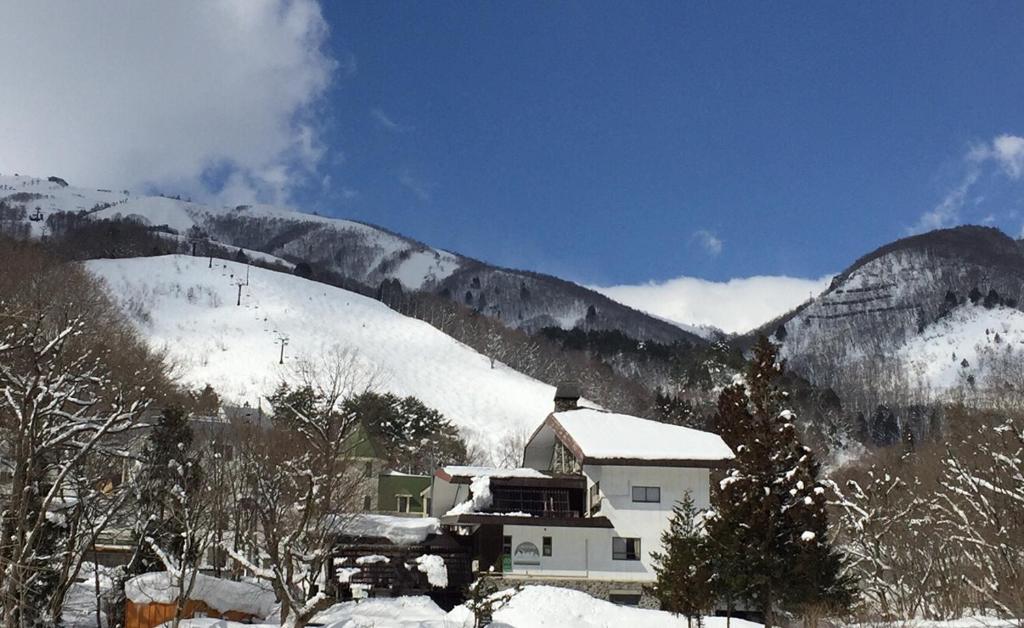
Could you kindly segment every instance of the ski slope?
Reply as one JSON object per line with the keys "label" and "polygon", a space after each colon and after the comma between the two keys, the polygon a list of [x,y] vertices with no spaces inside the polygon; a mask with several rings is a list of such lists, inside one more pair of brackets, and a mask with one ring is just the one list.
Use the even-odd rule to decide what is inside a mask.
{"label": "ski slope", "polygon": [[[554,388],[499,364],[492,369],[487,358],[423,322],[396,313],[380,303],[360,295],[292,275],[250,267],[248,286],[242,286],[241,306],[237,305],[239,279],[245,279],[246,266],[218,259],[210,269],[206,258],[176,256],[88,261],[86,267],[105,280],[118,303],[152,347],[165,350],[184,383],[193,388],[209,383],[226,399],[255,406],[281,382],[296,379],[296,367],[305,361],[316,364],[340,352],[357,365],[359,387],[369,381],[377,391],[416,396],[454,421],[469,440],[489,449],[507,434],[537,427],[553,408]],[[287,340],[284,365],[279,364],[282,337]]]}

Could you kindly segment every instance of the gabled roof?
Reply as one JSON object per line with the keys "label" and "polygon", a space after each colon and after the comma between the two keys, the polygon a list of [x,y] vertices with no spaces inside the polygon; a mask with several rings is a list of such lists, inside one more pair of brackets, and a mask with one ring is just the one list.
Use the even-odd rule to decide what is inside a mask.
{"label": "gabled roof", "polygon": [[718,467],[734,457],[733,452],[717,434],[626,415],[584,408],[550,414],[533,434],[527,446],[528,451],[535,441],[547,441],[549,437],[537,439],[546,431],[563,443],[584,464],[702,467]]}

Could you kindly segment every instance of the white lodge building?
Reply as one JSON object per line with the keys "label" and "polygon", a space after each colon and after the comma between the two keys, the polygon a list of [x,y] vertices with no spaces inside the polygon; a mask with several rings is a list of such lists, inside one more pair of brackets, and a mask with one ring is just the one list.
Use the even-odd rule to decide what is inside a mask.
{"label": "white lodge building", "polygon": [[512,581],[541,581],[578,589],[619,603],[652,605],[656,602],[642,595],[642,586],[655,580],[650,553],[661,551],[660,533],[667,528],[674,506],[688,490],[698,508],[709,507],[710,470],[723,466],[734,455],[719,435],[630,416],[577,407],[579,394],[572,386],[560,386],[555,398],[555,409],[534,432],[525,446],[523,468],[444,467],[436,472],[431,491],[432,515],[471,544],[474,561],[480,571],[491,570]]}

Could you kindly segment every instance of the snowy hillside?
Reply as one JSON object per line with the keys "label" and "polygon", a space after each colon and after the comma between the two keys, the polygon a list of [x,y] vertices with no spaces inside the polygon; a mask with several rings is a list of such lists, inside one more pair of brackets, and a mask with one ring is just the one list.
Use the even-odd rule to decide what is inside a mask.
{"label": "snowy hillside", "polygon": [[922,383],[936,393],[945,393],[963,387],[971,387],[984,390],[1003,385],[1003,376],[1018,379],[1021,365],[1024,361],[1024,313],[1018,310],[1004,307],[987,308],[967,305],[956,308],[946,317],[929,326],[900,349],[898,357]]}
{"label": "snowy hillside", "polygon": [[[210,270],[207,259],[184,256],[89,261],[88,269],[105,279],[122,308],[152,345],[166,349],[187,384],[195,388],[210,383],[226,398],[255,405],[261,397],[270,394],[280,381],[294,376],[292,367],[301,359],[318,360],[338,349],[355,356],[362,377],[374,379],[379,390],[415,396],[445,414],[477,442],[488,447],[509,432],[535,428],[552,409],[553,388],[502,366],[492,369],[488,359],[425,323],[398,314],[378,302],[344,290],[285,274],[251,267],[249,285],[242,288],[241,306],[236,306],[239,279],[245,277],[246,265],[218,260]],[[287,338],[285,366],[279,365],[280,338]]]}
{"label": "snowy hillside", "polygon": [[93,218],[127,218],[168,233],[172,237],[185,238],[193,226],[201,230],[203,236],[227,246],[257,251],[294,262],[302,261],[374,291],[387,280],[397,280],[405,290],[428,290],[474,308],[513,327],[533,331],[549,325],[568,329],[585,323],[590,329],[616,329],[636,338],[670,343],[679,340],[701,342],[697,336],[677,326],[617,303],[590,289],[547,275],[499,268],[434,247],[369,224],[308,214],[268,205],[212,206],[159,196],[141,196],[131,191],[75,187],[60,180],[25,176],[0,175],[0,201],[11,209],[0,216],[0,229],[20,237],[24,228],[36,238],[47,233],[49,217],[59,212],[85,212]]}
{"label": "snowy hillside", "polygon": [[[876,405],[927,401],[937,393],[950,390],[950,379],[967,378],[968,369],[954,370],[949,364],[954,348],[939,363],[925,347],[934,346],[936,333],[960,349],[958,363],[979,341],[975,326],[994,328],[998,322],[987,317],[1004,317],[1012,327],[1020,312],[1013,312],[1024,300],[1024,254],[1019,243],[996,229],[970,226],[936,231],[893,242],[863,257],[834,279],[826,291],[792,313],[756,331],[770,335],[783,344],[782,355],[793,370],[817,385],[833,388],[851,408],[870,412]],[[985,303],[1002,311],[984,309]],[[952,316],[958,307],[966,308]]]}
{"label": "snowy hillside", "polygon": [[[346,240],[359,240],[367,277],[376,268],[387,267],[389,276],[399,279],[406,288],[417,289],[445,278],[459,267],[459,258],[447,252],[428,248],[401,237],[361,223],[306,214],[268,205],[248,205],[231,208],[210,206],[174,198],[138,195],[126,190],[81,188],[42,178],[26,176],[0,175],[0,199],[24,207],[29,217],[34,216],[40,220],[29,220],[33,234],[37,236],[45,232],[47,216],[59,212],[88,212],[96,218],[128,217],[150,226],[164,226],[182,235],[195,225],[217,238],[217,224],[222,228],[228,224],[254,222],[264,225],[261,229],[266,234],[269,225],[283,226],[295,222],[322,228]],[[305,258],[300,241],[275,253],[291,253]],[[220,238],[222,242],[252,249],[261,248],[249,243],[235,243],[232,238]]]}

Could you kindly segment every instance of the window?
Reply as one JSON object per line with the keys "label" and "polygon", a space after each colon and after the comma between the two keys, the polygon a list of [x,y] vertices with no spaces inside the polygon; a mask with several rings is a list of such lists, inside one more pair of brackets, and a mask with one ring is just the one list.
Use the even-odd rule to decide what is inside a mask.
{"label": "window", "polygon": [[512,553],[512,536],[503,536],[502,554],[511,557]]}
{"label": "window", "polygon": [[548,536],[544,536],[542,539],[542,556],[552,556],[552,537]]}
{"label": "window", "polygon": [[636,503],[660,503],[660,487],[632,486],[632,501]]}
{"label": "window", "polygon": [[592,516],[600,511],[601,502],[600,487],[600,482],[595,482],[590,488],[590,515]]}
{"label": "window", "polygon": [[423,514],[428,516],[431,512],[431,506],[432,498],[428,496],[423,498]]}
{"label": "window", "polygon": [[640,605],[641,594],[637,593],[609,593],[609,601],[615,604],[625,606],[631,606],[635,607]]}
{"label": "window", "polygon": [[411,512],[411,495],[396,495],[397,500],[396,511],[402,513],[407,513]]}
{"label": "window", "polygon": [[368,478],[372,477],[373,473],[373,465],[372,461],[367,461],[369,462],[365,462],[364,471],[364,475],[363,473],[364,478]]}
{"label": "window", "polygon": [[372,501],[371,496],[367,495],[365,497],[364,495],[363,506],[363,510],[368,511],[371,509]]}
{"label": "window", "polygon": [[612,548],[613,560],[640,560],[640,538],[628,538],[614,537],[612,540]]}

